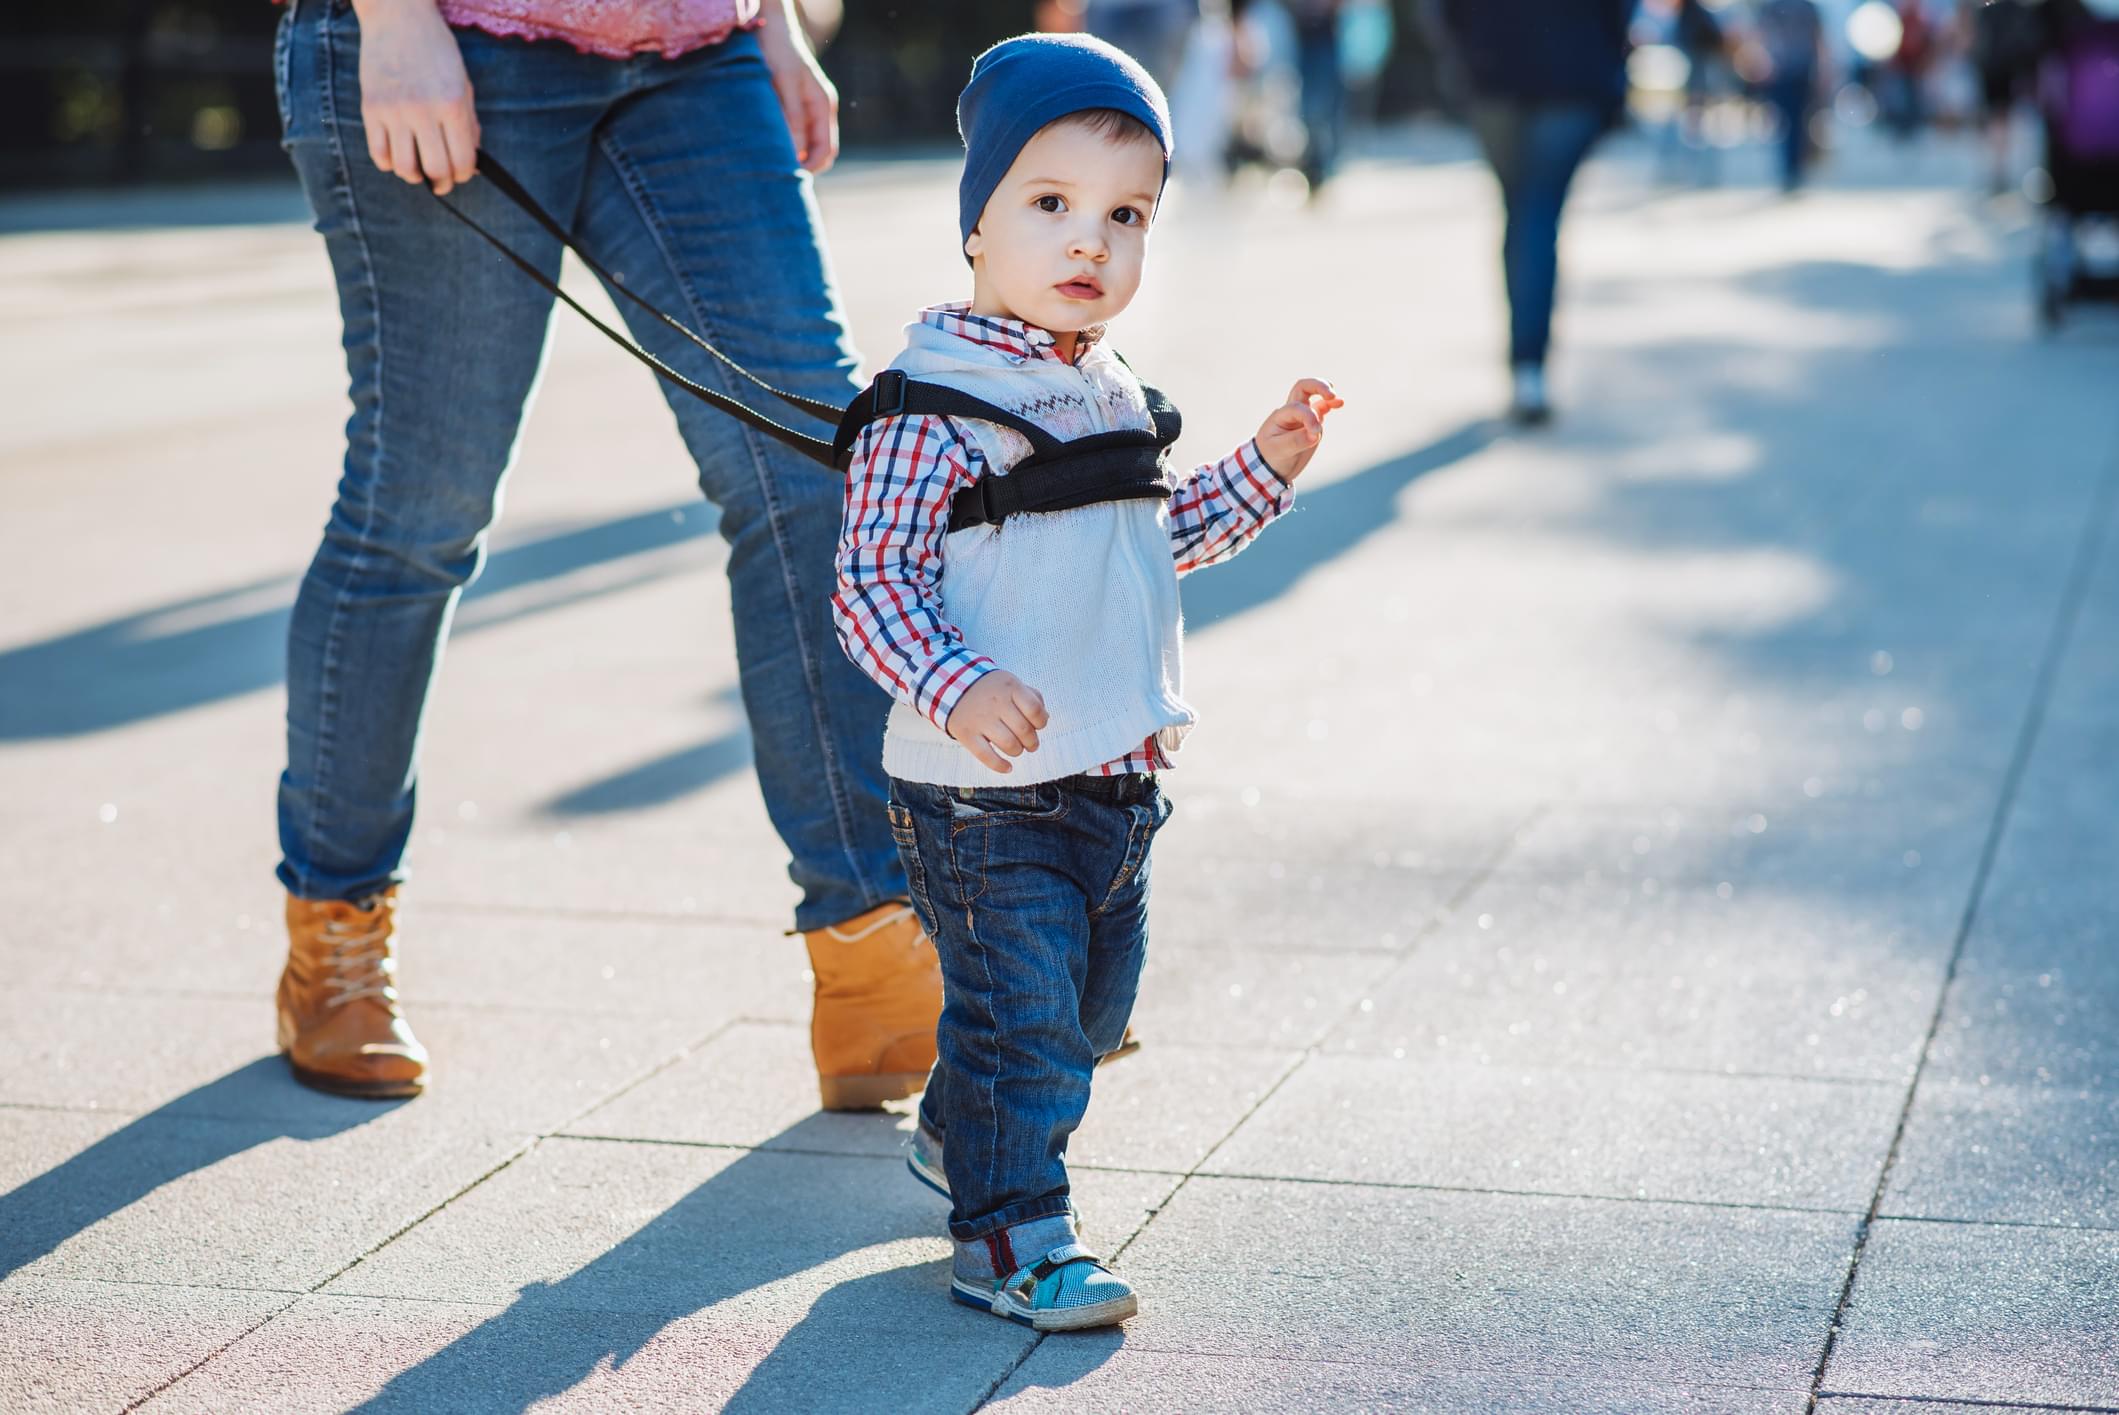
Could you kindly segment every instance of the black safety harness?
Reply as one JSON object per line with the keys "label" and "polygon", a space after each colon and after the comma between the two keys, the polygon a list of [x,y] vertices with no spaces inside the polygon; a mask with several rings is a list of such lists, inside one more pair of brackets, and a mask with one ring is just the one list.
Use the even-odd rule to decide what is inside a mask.
{"label": "black safety harness", "polygon": [[586,309],[538,267],[457,206],[437,197],[442,207],[602,333],[670,383],[829,468],[844,472],[861,431],[882,418],[925,415],[985,420],[1012,429],[1028,439],[1033,451],[1002,476],[988,473],[954,495],[948,527],[951,532],[979,525],[1000,526],[1013,515],[1056,512],[1109,501],[1165,498],[1172,488],[1165,467],[1168,450],[1181,433],[1181,417],[1162,392],[1141,384],[1154,428],[1111,431],[1071,440],[1057,439],[1035,422],[956,389],[885,369],[845,407],[780,390],[750,372],[687,326],[635,292],[585,252],[506,169],[482,150],[477,156],[477,170],[539,226],[577,256],[608,290],[631,301],[762,391],[819,420],[837,425],[829,440],[787,426],[736,399],[689,379]]}

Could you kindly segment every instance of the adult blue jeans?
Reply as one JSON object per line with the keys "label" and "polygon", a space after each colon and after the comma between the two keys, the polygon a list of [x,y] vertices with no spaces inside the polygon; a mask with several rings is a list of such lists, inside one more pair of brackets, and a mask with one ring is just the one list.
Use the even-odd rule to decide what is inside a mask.
{"label": "adult blue jeans", "polygon": [[[358,898],[398,879],[415,809],[420,729],[459,592],[478,572],[520,426],[539,378],[552,299],[439,207],[431,193],[378,170],[368,156],[360,117],[358,20],[347,0],[294,0],[282,20],[275,57],[285,144],[300,175],[337,280],[353,409],[338,495],[292,614],[288,672],[288,760],[278,797],[282,884],[301,898]],[[844,402],[855,390],[855,362],[818,234],[818,215],[754,36],[678,57],[614,60],[465,29],[456,32],[477,104],[483,143],[616,276],[774,384],[816,398]],[[728,545],[739,676],[767,811],[791,853],[800,929],[838,923],[905,892],[886,816],[880,752],[888,701],[840,652],[828,612],[843,488],[841,479],[674,388],[664,389]],[[447,197],[555,278],[562,248],[486,182],[475,179]],[[721,365],[624,301],[634,337],[666,362],[708,387],[745,394]]]}
{"label": "adult blue jeans", "polygon": [[1558,277],[1558,238],[1563,208],[1573,176],[1607,124],[1607,110],[1588,104],[1484,100],[1474,106],[1471,122],[1501,189],[1505,212],[1503,268],[1510,313],[1510,364],[1542,366],[1547,356]]}
{"label": "adult blue jeans", "polygon": [[1800,186],[1805,176],[1810,150],[1809,119],[1816,85],[1814,72],[1804,71],[1787,77],[1777,77],[1766,86],[1766,98],[1776,117],[1776,141],[1780,180],[1783,190],[1792,191]]}
{"label": "adult blue jeans", "polygon": [[1171,810],[1153,775],[1077,777],[1020,788],[952,788],[893,779],[889,818],[907,868],[914,906],[937,949],[945,986],[936,1065],[921,1104],[919,1122],[944,1139],[944,1164],[952,1195],[951,1235],[966,1243],[1015,1224],[1073,1211],[1064,1159],[1069,1138],[1085,1113],[1097,1060],[1119,1047],[1133,1007],[1146,950],[1150,844]]}

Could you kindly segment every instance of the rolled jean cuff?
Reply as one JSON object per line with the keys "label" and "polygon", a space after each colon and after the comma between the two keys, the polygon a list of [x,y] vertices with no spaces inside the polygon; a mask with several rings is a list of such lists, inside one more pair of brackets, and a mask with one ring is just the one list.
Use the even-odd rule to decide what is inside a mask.
{"label": "rolled jean cuff", "polygon": [[975,1220],[962,1222],[951,1220],[949,1227],[951,1238],[960,1243],[978,1241],[1000,1230],[1039,1219],[1064,1215],[1074,1217],[1076,1210],[1070,1195],[1062,1193],[1017,1203]]}

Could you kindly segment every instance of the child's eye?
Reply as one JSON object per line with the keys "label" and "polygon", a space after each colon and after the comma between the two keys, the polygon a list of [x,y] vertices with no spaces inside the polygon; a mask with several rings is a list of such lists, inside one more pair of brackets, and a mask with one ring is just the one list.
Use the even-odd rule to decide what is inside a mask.
{"label": "child's eye", "polygon": [[1123,206],[1115,210],[1112,214],[1112,219],[1121,225],[1130,226],[1142,224],[1145,219],[1142,213],[1136,208],[1129,206]]}
{"label": "child's eye", "polygon": [[1065,210],[1064,200],[1055,194],[1046,194],[1036,199],[1034,204],[1042,211],[1056,214]]}

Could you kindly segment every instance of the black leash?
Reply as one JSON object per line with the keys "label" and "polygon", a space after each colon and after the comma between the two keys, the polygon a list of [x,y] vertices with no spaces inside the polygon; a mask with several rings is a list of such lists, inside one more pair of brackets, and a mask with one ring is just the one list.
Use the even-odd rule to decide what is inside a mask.
{"label": "black leash", "polygon": [[[437,196],[439,204],[530,277],[618,345],[667,380],[705,402],[836,471],[843,465],[833,439],[812,436],[780,423],[741,402],[691,380],[591,313],[544,273],[457,206]],[[477,171],[604,282],[606,287],[627,298],[729,368],[734,373],[786,403],[836,427],[846,412],[846,407],[779,390],[748,370],[675,318],[629,288],[583,250],[510,173],[482,149],[476,156]]]}

